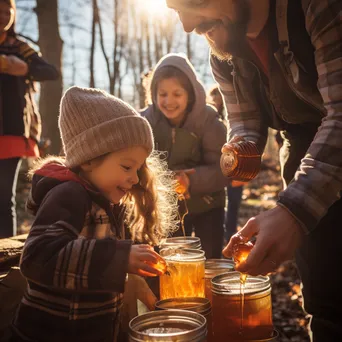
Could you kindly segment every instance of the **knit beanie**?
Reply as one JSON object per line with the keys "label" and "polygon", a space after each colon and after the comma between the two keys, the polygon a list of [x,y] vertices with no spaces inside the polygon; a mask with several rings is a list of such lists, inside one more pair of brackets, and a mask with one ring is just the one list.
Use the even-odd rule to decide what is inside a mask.
{"label": "knit beanie", "polygon": [[80,165],[104,154],[135,146],[144,146],[150,155],[154,147],[152,130],[150,125],[146,119],[142,117],[129,105],[123,101],[99,89],[87,88],[82,88],[74,86],[68,89],[62,98],[60,106],[59,127],[65,155],[66,159],[66,166],[70,168]]}

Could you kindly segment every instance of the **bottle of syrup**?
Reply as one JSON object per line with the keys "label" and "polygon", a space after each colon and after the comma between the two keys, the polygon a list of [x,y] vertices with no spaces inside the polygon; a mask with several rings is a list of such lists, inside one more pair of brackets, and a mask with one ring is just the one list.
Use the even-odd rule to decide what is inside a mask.
{"label": "bottle of syrup", "polygon": [[224,147],[225,151],[222,155],[220,162],[222,172],[226,177],[230,177],[236,180],[243,181],[247,182],[256,177],[260,170],[261,160],[261,155],[256,144],[251,141],[247,141],[243,138],[239,137],[236,137]]}

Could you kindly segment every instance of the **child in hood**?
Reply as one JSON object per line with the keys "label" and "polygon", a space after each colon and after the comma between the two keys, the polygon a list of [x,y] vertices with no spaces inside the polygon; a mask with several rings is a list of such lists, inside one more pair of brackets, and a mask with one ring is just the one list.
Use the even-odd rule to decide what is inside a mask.
{"label": "child in hood", "polygon": [[[100,90],[71,87],[61,100],[59,126],[65,154],[64,158],[48,158],[32,171],[32,188],[27,206],[36,216],[25,245],[20,264],[21,273],[27,278],[28,286],[13,323],[14,341],[117,341],[119,319],[127,273],[148,276],[161,275],[157,263],[163,261],[150,245],[156,245],[173,229],[176,210],[176,198],[170,177],[158,158],[151,155],[154,147],[151,127],[148,122],[126,103]],[[132,240],[125,239],[125,225],[129,228]],[[133,245],[131,241],[138,241],[142,244]]]}
{"label": "child in hood", "polygon": [[[207,104],[205,90],[189,60],[183,54],[168,54],[159,61],[153,71],[145,81],[149,106],[141,112],[151,124],[157,149],[165,154],[169,169],[175,172],[177,180],[183,188],[187,199],[188,214],[184,219],[184,226],[186,235],[191,235],[193,228],[200,239],[207,258],[221,258],[221,254],[223,242],[223,232],[225,197],[225,187],[230,183],[229,179],[223,176],[220,166],[221,148],[226,141],[227,130],[223,123],[218,119],[216,110]],[[180,204],[181,216],[184,211],[184,201]],[[181,229],[175,234],[182,235]]]}

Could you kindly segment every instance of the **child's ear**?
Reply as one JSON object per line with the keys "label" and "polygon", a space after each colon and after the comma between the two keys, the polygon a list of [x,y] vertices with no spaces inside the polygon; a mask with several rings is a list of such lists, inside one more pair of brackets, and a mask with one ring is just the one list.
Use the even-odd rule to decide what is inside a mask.
{"label": "child's ear", "polygon": [[86,173],[92,172],[92,171],[94,167],[93,162],[91,161],[89,161],[85,163],[80,166],[83,172],[84,171]]}

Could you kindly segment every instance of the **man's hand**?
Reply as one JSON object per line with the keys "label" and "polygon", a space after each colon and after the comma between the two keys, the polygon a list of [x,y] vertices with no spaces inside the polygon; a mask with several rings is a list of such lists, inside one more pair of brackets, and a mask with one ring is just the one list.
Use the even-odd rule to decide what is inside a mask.
{"label": "man's hand", "polygon": [[274,271],[283,262],[293,258],[296,249],[299,245],[303,233],[299,224],[295,218],[285,209],[277,205],[276,207],[264,212],[257,216],[250,219],[247,223],[238,233],[233,236],[228,244],[223,251],[224,257],[231,257],[233,247],[235,242],[241,241],[241,236],[246,242],[256,235],[256,241],[246,261],[236,267],[237,271],[243,272],[252,275],[265,275]]}
{"label": "man's hand", "polygon": [[239,136],[236,136],[229,141],[230,142],[225,143],[221,149],[221,153],[224,153],[231,150],[233,148],[233,144],[235,144],[246,140],[244,138]]}
{"label": "man's hand", "polygon": [[1,60],[1,64],[0,73],[8,74],[14,76],[25,76],[28,72],[28,66],[26,62],[17,57],[13,55],[7,55],[9,56],[2,55],[0,56]]}

